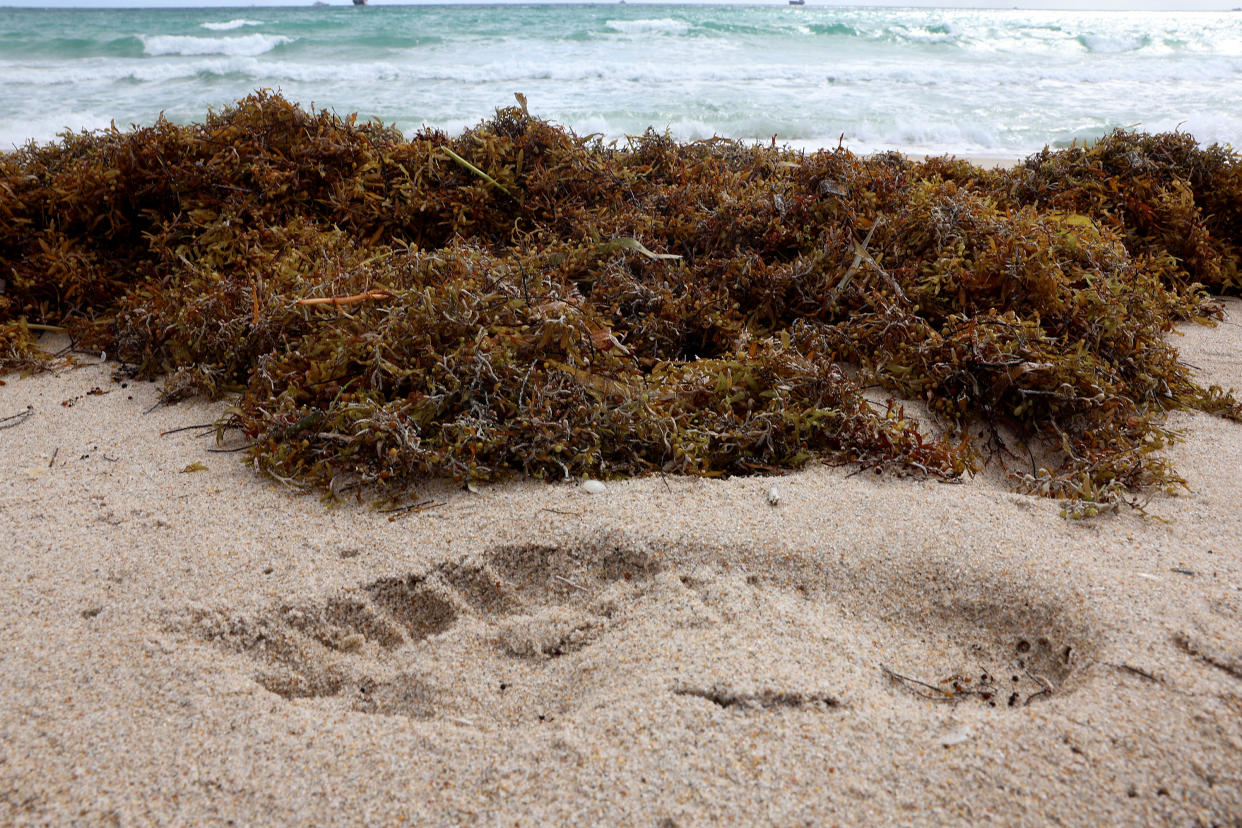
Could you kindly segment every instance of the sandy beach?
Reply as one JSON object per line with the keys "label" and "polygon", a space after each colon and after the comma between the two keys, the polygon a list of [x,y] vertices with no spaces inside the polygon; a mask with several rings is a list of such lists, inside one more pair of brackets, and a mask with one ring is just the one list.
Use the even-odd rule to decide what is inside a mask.
{"label": "sandy beach", "polygon": [[[1238,492],[1242,426],[1204,415],[1175,415],[1186,436],[1170,453],[1191,491],[1083,522],[1062,520],[1058,503],[1014,493],[996,468],[961,486],[815,466],[781,478],[648,478],[612,484],[595,496],[575,485],[517,482],[471,491],[429,485],[423,511],[387,515],[354,503],[334,506],[259,476],[199,430],[167,431],[213,421],[225,404],[156,406],[158,384],[113,381],[114,364],[85,365],[55,374],[3,378],[0,417],[30,409],[29,419],[0,432],[0,549],[7,578],[0,614],[0,822],[7,824],[888,824],[895,823],[1234,825],[1242,814],[1242,501]],[[1217,327],[1184,326],[1175,342],[1204,381],[1242,389],[1242,301],[1226,300],[1227,320]]]}
{"label": "sandy beach", "polygon": [[25,0],[0,18],[0,310],[0,672],[0,826],[1189,826],[1242,828],[1242,174],[1239,66],[1242,14],[1132,11],[761,4],[421,4],[284,1],[274,6],[144,0],[132,8]]}

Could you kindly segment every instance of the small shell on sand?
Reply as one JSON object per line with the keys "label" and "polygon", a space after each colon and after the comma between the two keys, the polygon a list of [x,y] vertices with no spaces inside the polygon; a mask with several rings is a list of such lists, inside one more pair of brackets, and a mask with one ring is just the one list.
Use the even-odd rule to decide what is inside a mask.
{"label": "small shell on sand", "polygon": [[582,488],[586,493],[594,495],[604,493],[606,489],[606,485],[600,481],[591,479],[583,482],[582,484]]}
{"label": "small shell on sand", "polygon": [[974,731],[968,726],[962,726],[953,730],[941,737],[940,742],[942,746],[947,748],[964,743],[972,739],[975,735]]}
{"label": "small shell on sand", "polygon": [[778,488],[774,486],[767,491],[767,499],[769,504],[774,507],[779,505],[781,497]]}

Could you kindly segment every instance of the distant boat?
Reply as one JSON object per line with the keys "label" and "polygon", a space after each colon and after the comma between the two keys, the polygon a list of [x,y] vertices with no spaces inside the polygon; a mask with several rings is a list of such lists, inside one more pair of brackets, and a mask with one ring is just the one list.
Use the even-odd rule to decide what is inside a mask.
{"label": "distant boat", "polygon": [[788,0],[790,6],[804,6],[807,0]]}
{"label": "distant boat", "polygon": [[367,0],[353,0],[353,5],[358,6],[364,6],[367,4]]}

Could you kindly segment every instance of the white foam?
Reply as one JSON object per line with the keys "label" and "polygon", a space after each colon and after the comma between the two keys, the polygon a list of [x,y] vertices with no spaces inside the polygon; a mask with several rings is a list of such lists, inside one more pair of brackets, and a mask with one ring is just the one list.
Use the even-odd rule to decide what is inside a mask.
{"label": "white foam", "polygon": [[263,21],[250,20],[242,18],[238,18],[223,22],[206,22],[201,24],[202,28],[215,31],[226,31],[249,26],[257,26],[264,25]]}
{"label": "white foam", "polygon": [[1086,34],[1078,38],[1084,48],[1094,53],[1113,54],[1136,51],[1142,49],[1146,44],[1145,38],[1139,37],[1109,36]]}
{"label": "white foam", "polygon": [[606,20],[606,25],[615,31],[625,34],[651,34],[655,33],[670,34],[683,34],[690,30],[690,25],[686,22],[669,18],[655,18],[651,19],[621,20]]}
{"label": "white foam", "polygon": [[[691,141],[708,139],[722,134],[719,126],[697,118],[679,117],[668,124],[668,130],[673,137],[681,141]],[[660,125],[656,124],[655,129],[660,132]]]}
{"label": "white foam", "polygon": [[928,27],[914,26],[909,27],[903,26],[894,26],[894,34],[909,41],[919,43],[953,43],[960,40],[963,33],[958,27],[951,25],[943,26],[948,31],[934,31]]}
{"label": "white foam", "polygon": [[191,81],[203,74],[222,76],[239,73],[257,78],[262,66],[252,58],[207,55],[191,61],[157,61],[138,59],[111,61],[105,64],[89,64],[55,67],[51,69],[35,66],[13,66],[0,63],[0,76],[4,76],[10,89],[15,90],[23,85],[36,90],[51,86],[75,86],[80,93],[90,88],[97,94],[125,95],[125,90],[116,87],[105,91],[103,84],[137,84],[176,81]]}
{"label": "white foam", "polygon": [[149,56],[180,55],[185,56],[220,55],[253,57],[270,51],[280,45],[292,42],[292,38],[281,35],[256,34],[237,37],[219,38],[171,35],[148,36],[139,34],[144,46],[144,53]]}
{"label": "white foam", "polygon": [[1161,119],[1138,125],[1142,129],[1154,132],[1170,132],[1176,130],[1193,135],[1200,145],[1205,146],[1213,143],[1228,144],[1237,150],[1242,150],[1242,141],[1238,140],[1242,133],[1242,117],[1223,114],[1204,115],[1200,114],[1189,114],[1181,120]]}
{"label": "white foam", "polygon": [[58,135],[66,131],[96,130],[109,128],[112,121],[108,117],[89,112],[73,113],[64,112],[53,115],[44,114],[39,117],[18,121],[5,120],[0,127],[0,153],[23,145],[32,140],[38,143],[47,143],[55,140]]}

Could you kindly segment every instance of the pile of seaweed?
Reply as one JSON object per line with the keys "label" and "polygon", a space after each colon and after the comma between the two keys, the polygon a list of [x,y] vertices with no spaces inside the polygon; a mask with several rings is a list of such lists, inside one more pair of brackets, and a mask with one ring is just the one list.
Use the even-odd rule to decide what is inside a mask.
{"label": "pile of seaweed", "polygon": [[[108,352],[138,377],[165,376],[164,399],[238,394],[225,426],[245,432],[256,465],[277,478],[334,492],[382,483],[395,492],[429,476],[488,481],[516,472],[543,478],[669,473],[715,475],[767,472],[824,461],[956,478],[998,455],[1029,491],[1099,502],[1182,482],[1158,452],[1173,436],[1163,423],[1170,409],[1196,409],[1239,418],[1242,408],[1228,393],[1198,386],[1164,337],[1175,322],[1220,315],[1208,293],[1238,293],[1242,228],[1242,166],[1232,149],[1199,147],[1189,135],[1114,132],[1094,145],[1035,155],[1013,171],[984,170],[947,157],[914,164],[893,153],[864,159],[842,150],[807,153],[717,139],[682,144],[650,131],[621,145],[583,137],[528,114],[524,101],[457,137],[427,129],[406,140],[392,128],[301,108],[263,91],[187,127],[161,120],[151,127],[64,135],[59,142],[0,155],[0,368],[32,370],[48,363],[37,339],[46,328],[67,329],[78,348]],[[933,435],[891,399],[918,400],[940,420]],[[1042,448],[1043,465],[1008,454],[1003,434]]]}

